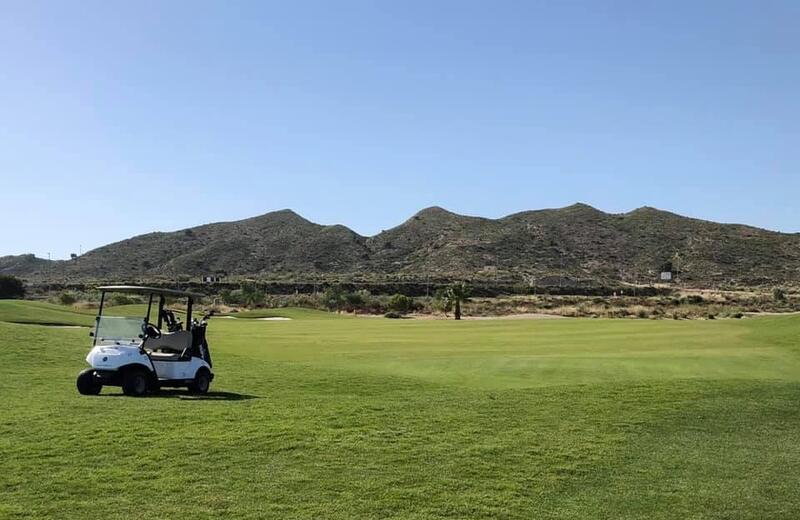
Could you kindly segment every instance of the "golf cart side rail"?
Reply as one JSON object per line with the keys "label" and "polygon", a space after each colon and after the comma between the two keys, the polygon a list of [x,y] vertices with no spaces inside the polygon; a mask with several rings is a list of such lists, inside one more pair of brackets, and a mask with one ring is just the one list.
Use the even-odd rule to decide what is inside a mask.
{"label": "golf cart side rail", "polygon": [[112,286],[101,286],[97,287],[98,290],[106,292],[134,293],[137,294],[149,294],[166,295],[180,297],[202,298],[203,294],[173,289],[169,289],[143,286],[117,285]]}

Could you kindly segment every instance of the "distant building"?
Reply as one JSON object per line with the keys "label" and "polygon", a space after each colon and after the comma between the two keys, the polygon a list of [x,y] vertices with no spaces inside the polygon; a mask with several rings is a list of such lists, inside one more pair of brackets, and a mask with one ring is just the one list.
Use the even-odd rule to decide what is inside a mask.
{"label": "distant building", "polygon": [[225,274],[219,273],[212,275],[204,275],[201,280],[205,283],[218,283],[223,281],[224,275]]}
{"label": "distant building", "polygon": [[661,267],[660,274],[660,280],[663,282],[673,282],[676,272],[673,266],[672,262],[667,262]]}

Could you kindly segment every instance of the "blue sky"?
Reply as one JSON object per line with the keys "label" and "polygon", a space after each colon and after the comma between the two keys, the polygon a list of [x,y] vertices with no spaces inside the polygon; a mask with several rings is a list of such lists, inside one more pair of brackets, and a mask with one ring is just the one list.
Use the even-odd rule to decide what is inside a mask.
{"label": "blue sky", "polygon": [[24,2],[4,1],[0,26],[0,201],[6,218],[0,229],[0,254],[34,253],[57,258],[141,233],[242,218],[288,207],[318,223],[342,223],[367,236],[398,224],[423,207],[439,205],[460,213],[497,217],[523,210],[564,206],[580,200],[612,213],[647,205],[723,222],[742,222],[789,232],[800,232],[800,2],[472,1],[91,2]]}

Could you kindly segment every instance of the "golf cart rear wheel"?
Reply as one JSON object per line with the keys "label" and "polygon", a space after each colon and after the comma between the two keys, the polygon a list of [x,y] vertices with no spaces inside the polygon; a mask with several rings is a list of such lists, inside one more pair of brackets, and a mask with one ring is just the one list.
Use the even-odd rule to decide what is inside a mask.
{"label": "golf cart rear wheel", "polygon": [[125,371],[123,375],[122,388],[124,394],[128,396],[139,397],[144,396],[148,390],[148,374],[144,369],[138,368],[132,368]]}
{"label": "golf cart rear wheel", "polygon": [[197,394],[206,394],[209,388],[211,380],[210,374],[208,370],[204,368],[200,368],[197,372],[195,376],[194,381],[190,384],[188,386],[190,393]]}
{"label": "golf cart rear wheel", "polygon": [[80,394],[85,395],[98,395],[102,389],[102,384],[96,381],[94,369],[84,369],[79,374],[76,381],[77,388]]}

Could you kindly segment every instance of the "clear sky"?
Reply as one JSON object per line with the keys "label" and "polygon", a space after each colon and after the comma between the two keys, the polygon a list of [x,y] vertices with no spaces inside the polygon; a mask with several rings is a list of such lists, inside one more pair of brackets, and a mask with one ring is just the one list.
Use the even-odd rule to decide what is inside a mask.
{"label": "clear sky", "polygon": [[718,221],[746,223],[789,232],[800,232],[800,1],[786,1],[444,1],[126,1],[0,1],[0,207],[0,254],[30,253],[57,258],[152,230],[173,230],[213,221],[234,220],[286,207],[323,224],[342,223],[367,236],[398,224],[423,207],[439,205],[460,213],[497,217],[523,210],[565,206],[580,200],[607,211],[622,212],[646,205]]}

